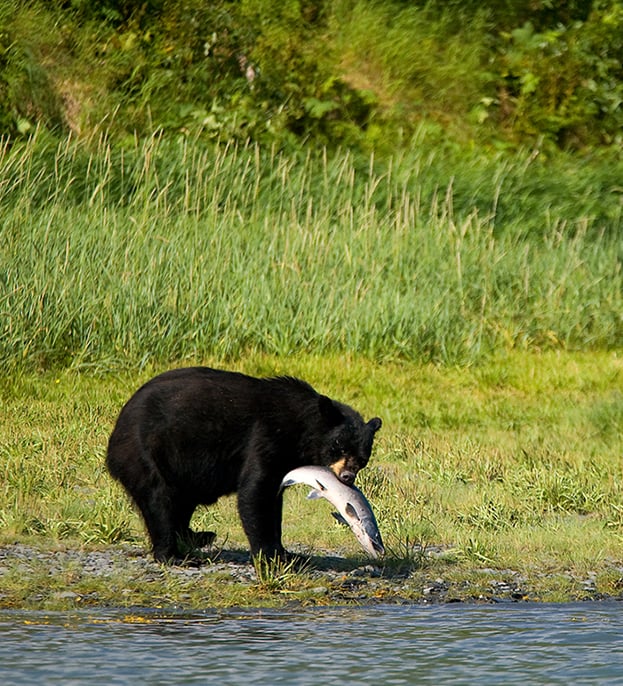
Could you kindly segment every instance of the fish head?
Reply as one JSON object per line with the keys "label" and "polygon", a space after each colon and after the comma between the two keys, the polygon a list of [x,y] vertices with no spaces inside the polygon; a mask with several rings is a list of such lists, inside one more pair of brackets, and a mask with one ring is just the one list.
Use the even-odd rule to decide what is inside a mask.
{"label": "fish head", "polygon": [[349,526],[362,546],[371,557],[376,558],[385,555],[385,550],[379,529],[375,518],[372,512],[361,512],[350,502],[345,506],[343,519]]}
{"label": "fish head", "polygon": [[383,542],[379,531],[377,529],[372,532],[368,531],[369,540],[372,550],[368,549],[368,552],[374,557],[385,556],[385,550]]}
{"label": "fish head", "polygon": [[363,517],[361,520],[361,528],[363,529],[365,536],[365,543],[362,543],[363,546],[372,557],[376,558],[385,554],[385,550],[380,531],[379,531],[377,523],[372,513],[370,513],[370,516]]}

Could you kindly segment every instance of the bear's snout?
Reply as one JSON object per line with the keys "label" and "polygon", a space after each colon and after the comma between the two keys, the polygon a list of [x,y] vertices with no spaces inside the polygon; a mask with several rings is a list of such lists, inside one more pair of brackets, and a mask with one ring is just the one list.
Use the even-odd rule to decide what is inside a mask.
{"label": "bear's snout", "polygon": [[350,470],[343,470],[339,473],[338,477],[345,485],[351,486],[355,483],[356,473]]}

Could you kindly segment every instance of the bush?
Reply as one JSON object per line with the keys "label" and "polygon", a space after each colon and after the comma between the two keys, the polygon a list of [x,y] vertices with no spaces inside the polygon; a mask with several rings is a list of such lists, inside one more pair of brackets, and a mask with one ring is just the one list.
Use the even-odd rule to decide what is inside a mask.
{"label": "bush", "polygon": [[264,0],[186,0],[182,3],[167,0],[31,0],[21,3],[0,0],[0,133],[27,133],[37,126],[89,135],[104,122],[118,140],[160,132],[184,136],[299,144],[308,142],[390,152],[408,144],[423,130],[466,147],[491,143],[498,147],[540,144],[570,148],[620,144],[623,115],[623,1],[615,0],[575,1],[537,0],[528,4],[499,0],[472,2],[341,0],[288,0],[279,4]]}
{"label": "bush", "polygon": [[49,16],[36,6],[24,8],[20,11],[9,3],[0,5],[0,135],[26,134],[33,131],[39,124],[60,134],[66,130],[62,102],[51,80],[48,70],[44,68],[36,54],[36,50],[39,46],[38,42],[49,29]]}
{"label": "bush", "polygon": [[498,111],[502,125],[510,127],[520,139],[544,137],[563,147],[576,147],[588,144],[612,144],[621,140],[620,132],[623,125],[623,4],[609,3],[604,9],[593,11],[585,22],[578,21],[539,33],[530,22],[504,35],[499,58],[501,80],[499,90]]}

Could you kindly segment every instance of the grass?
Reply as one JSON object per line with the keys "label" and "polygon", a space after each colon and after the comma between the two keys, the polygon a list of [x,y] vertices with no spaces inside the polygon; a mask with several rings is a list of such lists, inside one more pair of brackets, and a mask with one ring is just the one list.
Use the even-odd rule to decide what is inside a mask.
{"label": "grass", "polygon": [[[601,593],[618,589],[623,532],[621,442],[623,434],[623,403],[620,392],[623,365],[617,353],[514,353],[471,367],[447,367],[409,362],[376,363],[356,356],[299,355],[287,361],[280,357],[253,354],[229,366],[256,374],[288,372],[306,378],[319,389],[356,406],[367,416],[378,413],[384,420],[372,463],[360,476],[360,485],[373,504],[389,554],[384,564],[387,575],[408,575],[403,594],[419,597],[427,579],[441,576],[458,586],[468,583],[471,592],[490,577],[486,569],[517,572],[535,598],[563,600],[579,596],[577,580],[592,574]],[[141,371],[103,375],[66,370],[39,374],[24,372],[1,380],[0,541],[97,549],[129,543],[148,546],[141,521],[104,467],[105,444],[119,408],[133,390],[157,370],[149,367]],[[120,579],[103,594],[111,602],[147,602],[163,595],[170,603],[278,604],[293,596],[305,598],[319,584],[306,570],[263,568],[255,584],[240,584],[215,576],[190,592],[188,581],[165,569],[161,578],[140,589],[140,578]],[[340,550],[353,560],[362,559],[357,543],[348,530],[333,523],[328,504],[307,501],[305,488],[292,487],[285,494],[284,543],[322,557],[322,550]],[[223,499],[215,508],[198,510],[193,525],[218,531],[218,547],[234,550],[247,547],[232,498]],[[68,570],[59,576],[41,575],[21,579],[21,592],[6,575],[5,603],[31,603],[44,586],[46,602],[54,603]],[[80,576],[65,585],[88,591],[95,582]]]}
{"label": "grass", "polygon": [[[24,145],[6,145],[0,154],[0,365],[7,370],[56,366],[100,370],[189,359],[206,355],[231,360],[253,352],[283,355],[304,351],[332,354],[345,351],[378,359],[403,359],[471,364],[500,349],[607,349],[619,346],[623,335],[623,293],[620,244],[621,198],[604,180],[619,167],[586,165],[581,183],[576,180],[577,162],[567,167],[558,159],[557,176],[530,156],[519,156],[513,161],[453,160],[450,151],[433,152],[425,145],[387,163],[356,159],[347,153],[298,156],[253,146],[204,146],[155,138],[126,149],[109,147],[105,139],[78,144],[69,139],[57,145],[40,134]],[[574,194],[573,209],[564,192]],[[536,182],[543,186],[534,200]]]}
{"label": "grass", "polygon": [[[388,161],[363,160],[348,153],[297,155],[259,146],[207,145],[153,138],[122,149],[99,140],[53,142],[40,132],[24,144],[4,144],[0,159],[0,541],[95,548],[146,543],[141,521],[103,466],[106,442],[120,407],[144,380],[170,366],[207,362],[260,375],[289,374],[305,378],[322,391],[384,420],[373,461],[359,482],[373,503],[389,553],[385,571],[409,577],[406,594],[417,598],[428,575],[478,584],[483,568],[515,570],[540,597],[563,599],[578,591],[574,580],[592,572],[604,593],[619,587],[623,522],[620,451],[623,424],[622,365],[623,303],[620,190],[614,184],[621,162],[603,159],[579,167],[564,156],[543,163],[534,155],[487,159],[458,157],[426,143]],[[289,569],[265,569],[256,585],[229,583],[226,595],[215,580],[190,591],[185,579],[167,571],[144,590],[133,577],[98,593],[103,602],[144,602],[145,598],[231,604],[278,603],[288,594],[314,589],[314,575]],[[304,489],[292,487],[285,496],[284,543],[308,550],[341,550],[357,565],[363,559],[351,533],[333,523],[326,503],[309,503]],[[232,497],[196,514],[197,529],[218,531],[221,549],[247,547]],[[25,580],[17,568],[2,577],[10,589],[0,602],[16,604],[45,595],[40,588],[62,587],[65,571],[51,581],[41,568]]]}

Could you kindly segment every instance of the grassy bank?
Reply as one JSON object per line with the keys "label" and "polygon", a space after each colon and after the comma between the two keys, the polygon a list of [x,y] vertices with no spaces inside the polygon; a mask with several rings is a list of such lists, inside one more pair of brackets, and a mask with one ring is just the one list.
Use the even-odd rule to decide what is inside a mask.
{"label": "grassy bank", "polygon": [[[379,414],[384,420],[373,460],[359,482],[374,506],[390,554],[382,567],[387,579],[400,575],[400,596],[417,599],[440,577],[468,597],[490,581],[492,573],[521,575],[525,593],[535,599],[562,600],[586,595],[579,580],[591,579],[594,592],[620,595],[623,527],[621,445],[623,430],[622,361],[615,353],[514,353],[468,368],[404,362],[373,363],[354,356],[297,356],[291,359],[253,354],[229,366],[255,374],[288,373],[305,377],[319,389],[358,407],[365,415]],[[104,470],[106,440],[121,404],[156,368],[102,376],[71,371],[2,377],[0,423],[0,543],[20,541],[39,546],[79,547],[94,550],[125,544],[148,545],[138,516]],[[101,602],[125,604],[159,602],[187,604],[278,604],[293,598],[294,590],[313,602],[329,602],[333,596],[313,596],[319,582],[302,573],[247,584],[218,574],[192,582],[168,572],[145,585],[137,571],[94,581],[80,568],[61,571],[39,568],[34,560],[31,573],[22,564],[4,573],[2,604],[52,605],[70,602],[59,590],[71,590],[87,595],[99,589]],[[317,556],[321,550],[340,550],[348,559],[361,560],[355,537],[332,522],[329,505],[305,500],[306,489],[294,487],[285,494],[284,539],[289,547],[300,546]],[[196,514],[196,526],[216,529],[223,554],[246,547],[231,498]],[[373,592],[389,599],[398,591],[383,590],[382,577]]]}
{"label": "grassy bank", "polygon": [[427,143],[387,162],[363,161],[345,153],[298,156],[258,147],[207,146],[153,139],[128,149],[110,147],[105,140],[89,145],[51,142],[42,135],[23,146],[5,146],[0,156],[0,363],[7,369],[67,366],[102,370],[211,355],[223,360],[254,352],[287,355],[300,351],[349,352],[375,358],[472,363],[499,349],[605,349],[619,347],[623,338],[623,290],[620,189],[611,181],[621,174],[620,162],[604,160],[583,166],[581,177],[576,160],[541,161],[528,154],[509,159],[454,158],[451,150],[437,150]]}

